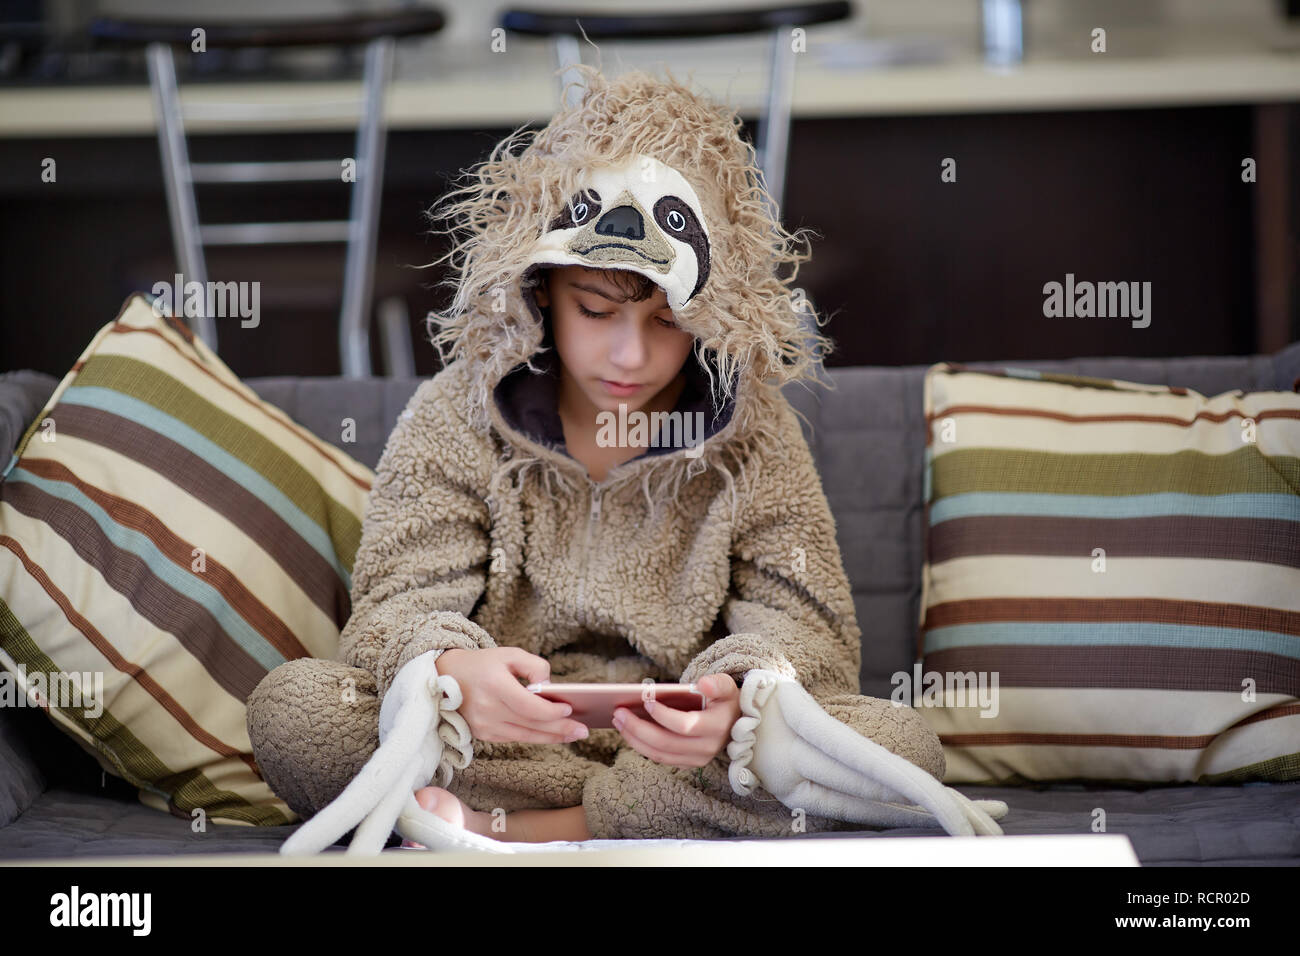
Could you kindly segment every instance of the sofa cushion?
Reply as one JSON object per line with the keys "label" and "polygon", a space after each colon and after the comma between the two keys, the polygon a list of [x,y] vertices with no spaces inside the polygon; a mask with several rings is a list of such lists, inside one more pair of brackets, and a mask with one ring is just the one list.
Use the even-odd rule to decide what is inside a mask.
{"label": "sofa cushion", "polygon": [[923,660],[900,686],[939,734],[949,763],[945,783],[1081,779],[1129,783],[1154,781],[1211,783],[1300,779],[1300,395],[1289,392],[1228,392],[1208,398],[1188,389],[1011,369],[982,372],[944,362],[931,368],[925,380],[927,527],[920,636]]}
{"label": "sofa cushion", "polygon": [[101,329],[22,436],[0,488],[0,587],[0,663],[18,678],[5,682],[48,714],[107,770],[131,782],[147,804],[189,817],[198,809],[215,821],[276,825],[296,819],[259,777],[247,735],[245,698],[267,672],[292,657],[331,657],[350,611],[350,574],[373,473],[260,399],[176,319],[157,316],[143,295],[129,297],[116,321]]}
{"label": "sofa cushion", "polygon": [[[1142,865],[1300,866],[1300,826],[1295,817],[1300,801],[1300,782],[1203,787],[1167,785],[1127,789],[1058,784],[1036,788],[961,786],[960,791],[972,800],[1004,800],[1012,809],[999,823],[1007,836],[1084,834],[1104,826],[1104,832],[1127,835]],[[31,811],[11,826],[0,829],[0,860],[15,861],[156,855],[203,854],[200,865],[217,864],[207,854],[276,853],[293,828],[225,828],[197,833],[185,822],[160,815],[110,794],[58,786],[40,795]],[[927,837],[949,839],[939,826],[793,833],[782,840],[824,840]],[[351,839],[349,833],[325,853],[342,852]],[[754,837],[734,837],[710,842],[752,841]],[[384,855],[406,853],[393,848]]]}

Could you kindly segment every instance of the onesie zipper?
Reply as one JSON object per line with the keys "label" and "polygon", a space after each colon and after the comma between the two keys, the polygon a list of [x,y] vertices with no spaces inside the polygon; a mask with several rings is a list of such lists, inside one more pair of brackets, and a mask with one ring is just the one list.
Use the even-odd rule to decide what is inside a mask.
{"label": "onesie zipper", "polygon": [[601,488],[588,480],[591,493],[591,501],[587,525],[585,532],[577,604],[577,614],[580,626],[587,627],[587,617],[584,605],[585,586],[587,574],[588,556],[591,544],[593,528],[598,523],[601,510]]}

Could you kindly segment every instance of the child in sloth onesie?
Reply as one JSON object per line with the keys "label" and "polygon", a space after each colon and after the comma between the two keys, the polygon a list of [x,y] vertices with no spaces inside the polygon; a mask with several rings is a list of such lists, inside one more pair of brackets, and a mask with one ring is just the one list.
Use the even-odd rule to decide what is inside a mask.
{"label": "child in sloth onesie", "polygon": [[[800,320],[801,304],[777,269],[807,260],[771,215],[737,116],[668,81],[636,71],[613,80],[583,66],[586,96],[536,134],[515,130],[476,171],[472,184],[449,194],[457,293],[448,312],[429,317],[445,369],[415,390],[378,463],[352,576],[352,611],[334,660],[298,659],[270,672],[247,702],[254,755],[268,784],[300,816],[315,815],[344,789],[378,747],[379,706],[400,668],[430,651],[460,685],[473,749],[443,754],[456,768],[445,788],[420,787],[417,801],[440,817],[505,840],[784,836],[798,815],[760,787],[741,797],[729,785],[727,743],[739,710],[737,687],[753,667],[791,676],[833,717],[941,780],[946,766],[938,738],[914,709],[859,695],[860,633],[830,511],[798,420],[779,386],[812,375],[814,350],[831,344]],[[711,703],[697,715],[665,708],[579,738],[566,704],[542,701],[522,688],[528,681],[639,682],[698,682]],[[596,428],[623,404],[630,426],[637,412],[676,411],[704,432],[664,425],[654,440],[610,448]],[[806,815],[806,831],[858,828],[855,824]],[[488,832],[504,810],[505,832]]]}

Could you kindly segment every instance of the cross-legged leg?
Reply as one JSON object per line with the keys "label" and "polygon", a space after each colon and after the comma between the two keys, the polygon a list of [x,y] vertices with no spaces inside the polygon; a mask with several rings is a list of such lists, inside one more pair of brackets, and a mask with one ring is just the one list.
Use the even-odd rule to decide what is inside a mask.
{"label": "cross-legged leg", "polygon": [[360,771],[379,745],[378,728],[379,705],[374,676],[368,671],[330,660],[303,658],[287,662],[268,673],[248,697],[247,727],[259,771],[272,790],[300,817],[311,817],[333,801]]}
{"label": "cross-legged leg", "polygon": [[[268,674],[248,698],[248,729],[259,768],[269,787],[304,819],[313,816],[339,796],[378,748],[379,701],[373,675],[366,670],[330,660],[305,658],[286,663]],[[611,759],[616,744],[611,731],[596,731],[586,740],[570,746],[474,741],[475,756],[468,767],[456,772],[446,791],[431,787],[420,790],[426,810],[433,803],[445,819],[463,816],[466,827],[486,829],[486,835],[513,840],[586,839],[588,835],[581,807],[585,781]],[[435,789],[447,795],[443,802],[430,801]]]}
{"label": "cross-legged leg", "polygon": [[[703,768],[687,769],[658,764],[625,745],[609,768],[597,772],[587,782],[582,796],[589,829],[594,838],[681,838],[710,839],[740,836],[783,837],[805,832],[866,829],[863,825],[815,816],[797,807],[786,806],[760,786],[747,796],[736,795],[727,777],[731,758],[724,752]],[[937,736],[913,709],[895,707],[891,701],[845,693],[818,701],[829,714],[888,750],[920,766],[939,780],[944,772],[944,756]]]}
{"label": "cross-legged leg", "polygon": [[[422,788],[421,803],[448,820],[459,815],[469,829],[486,827],[486,835],[507,840],[531,841],[630,838],[717,838],[735,836],[782,836],[827,830],[862,829],[859,825],[818,817],[786,806],[758,786],[748,797],[735,794],[728,779],[729,757],[724,752],[703,768],[688,769],[660,765],[636,752],[613,730],[595,730],[587,740],[568,745],[475,742],[475,757],[468,767],[456,773],[442,797],[436,788]],[[359,772],[378,746],[378,702],[373,676],[364,670],[328,660],[300,659],[273,670],[249,698],[249,733],[261,772],[272,789],[299,815],[309,818],[335,799]],[[912,708],[895,708],[890,701],[845,694],[818,701],[832,716],[942,780],[945,762],[938,738]]]}

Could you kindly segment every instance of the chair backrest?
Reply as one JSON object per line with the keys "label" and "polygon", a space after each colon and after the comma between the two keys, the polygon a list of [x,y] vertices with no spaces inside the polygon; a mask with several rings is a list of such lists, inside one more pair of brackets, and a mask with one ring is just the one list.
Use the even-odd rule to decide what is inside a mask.
{"label": "chair backrest", "polygon": [[[209,288],[204,246],[334,242],[347,243],[339,333],[340,359],[345,377],[370,376],[369,317],[386,133],[383,99],[391,74],[395,38],[440,31],[446,20],[437,9],[423,8],[392,13],[317,19],[217,22],[204,24],[203,48],[288,47],[367,44],[361,99],[313,105],[312,116],[359,115],[352,170],[341,159],[283,162],[191,163],[186,136],[186,121],[238,122],[242,125],[270,126],[303,117],[303,105],[286,106],[240,103],[207,103],[182,110],[171,47],[192,45],[195,27],[192,22],[104,19],[93,22],[89,32],[99,42],[145,47],[177,261],[185,280]],[[354,183],[348,220],[200,224],[194,184],[214,184],[327,181]],[[219,349],[215,317],[209,314],[204,300],[191,325],[214,353]]]}
{"label": "chair backrest", "polygon": [[[756,149],[765,184],[778,210],[783,198],[795,60],[789,29],[847,19],[853,10],[848,0],[829,2],[799,3],[756,9],[694,9],[689,12],[662,12],[638,14],[594,14],[571,11],[506,9],[500,22],[506,30],[521,35],[552,38],[558,67],[564,68],[583,61],[579,39],[624,41],[674,39],[696,39],[770,32],[772,45],[766,109],[760,121],[761,142]],[[568,71],[561,75],[560,86],[571,102],[580,93],[576,75]]]}

